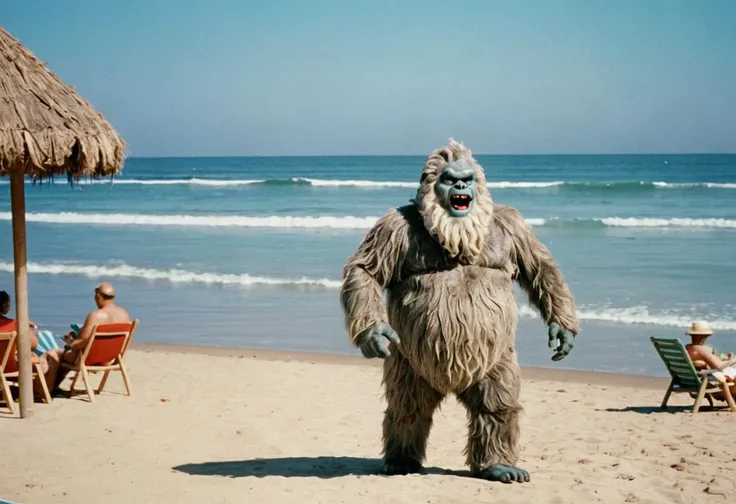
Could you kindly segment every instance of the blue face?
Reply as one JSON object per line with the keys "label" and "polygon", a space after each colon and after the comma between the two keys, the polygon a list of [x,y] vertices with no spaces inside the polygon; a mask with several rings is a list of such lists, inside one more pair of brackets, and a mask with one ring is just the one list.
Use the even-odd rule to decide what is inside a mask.
{"label": "blue face", "polygon": [[464,160],[460,160],[448,164],[439,175],[435,185],[435,191],[437,196],[448,210],[450,215],[454,217],[462,217],[468,215],[472,208],[472,204],[476,194],[476,184],[475,173],[471,164]]}

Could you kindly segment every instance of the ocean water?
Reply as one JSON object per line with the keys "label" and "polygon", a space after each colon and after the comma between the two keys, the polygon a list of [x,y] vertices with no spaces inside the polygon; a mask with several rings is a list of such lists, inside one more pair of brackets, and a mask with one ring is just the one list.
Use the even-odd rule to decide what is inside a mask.
{"label": "ocean water", "polygon": [[[413,198],[425,156],[377,157],[130,158],[121,177],[72,185],[60,178],[51,183],[26,185],[30,304],[32,321],[61,333],[91,310],[94,285],[106,279],[116,286],[120,303],[141,320],[136,341],[253,347],[358,354],[347,342],[338,299],[342,265],[374,222],[390,208],[404,204]],[[574,294],[583,327],[571,356],[556,364],[550,360],[545,328],[519,290],[520,324],[517,339],[521,364],[664,376],[666,372],[647,338],[651,335],[682,338],[692,319],[707,319],[717,331],[711,343],[725,350],[736,350],[736,155],[566,156],[480,156],[494,201],[518,207],[557,259]],[[13,259],[9,187],[5,179],[0,184],[0,288],[12,292]]]}

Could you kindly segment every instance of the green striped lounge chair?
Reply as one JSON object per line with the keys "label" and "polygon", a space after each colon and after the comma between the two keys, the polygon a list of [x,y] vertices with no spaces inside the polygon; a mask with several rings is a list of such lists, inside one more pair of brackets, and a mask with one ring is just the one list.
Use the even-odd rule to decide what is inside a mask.
{"label": "green striped lounge chair", "polygon": [[714,374],[719,371],[710,369],[696,370],[685,348],[678,339],[671,339],[650,337],[651,341],[666,367],[671,377],[671,381],[660,407],[666,409],[668,401],[672,393],[688,393],[695,401],[692,407],[692,415],[699,411],[703,398],[707,399],[711,407],[713,407],[713,399],[726,400],[729,411],[736,412],[736,405],[730,391],[727,383],[722,383]]}

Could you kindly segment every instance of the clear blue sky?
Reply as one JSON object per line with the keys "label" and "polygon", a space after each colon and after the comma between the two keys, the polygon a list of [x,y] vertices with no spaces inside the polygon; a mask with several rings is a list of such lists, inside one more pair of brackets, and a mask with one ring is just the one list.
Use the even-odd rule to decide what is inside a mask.
{"label": "clear blue sky", "polygon": [[426,154],[452,135],[478,153],[569,153],[736,152],[736,0],[557,0],[553,1],[315,0],[212,0],[208,2],[188,0],[7,0],[0,2],[0,23],[105,114],[129,143],[131,156],[354,154]]}

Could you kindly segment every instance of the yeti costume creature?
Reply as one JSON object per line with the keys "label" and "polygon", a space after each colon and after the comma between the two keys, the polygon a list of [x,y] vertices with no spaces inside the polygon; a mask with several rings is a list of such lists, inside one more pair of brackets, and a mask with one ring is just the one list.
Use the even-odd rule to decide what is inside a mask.
{"label": "yeti costume creature", "polygon": [[367,234],[344,267],[341,303],[350,340],[368,358],[383,357],[383,383],[387,403],[383,423],[383,474],[404,474],[421,472],[434,411],[450,392],[467,408],[468,422],[466,461],[475,477],[504,482],[529,482],[529,473],[518,467],[521,407],[519,400],[521,374],[515,350],[517,308],[512,282],[517,281],[548,327],[549,345],[555,352],[553,360],[563,359],[570,351],[579,329],[573,298],[553,256],[534,235],[520,213],[511,207],[493,203],[483,170],[467,148],[451,139],[450,144],[431,153],[424,167],[417,195],[411,204],[388,211]]}

